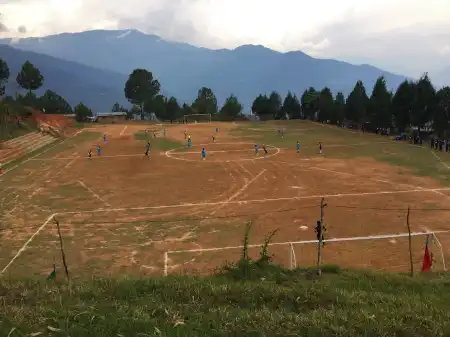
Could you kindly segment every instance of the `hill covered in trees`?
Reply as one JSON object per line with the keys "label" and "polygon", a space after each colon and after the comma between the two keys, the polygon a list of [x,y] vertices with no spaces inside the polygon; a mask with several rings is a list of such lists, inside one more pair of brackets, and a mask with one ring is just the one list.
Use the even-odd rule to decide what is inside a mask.
{"label": "hill covered in trees", "polygon": [[[230,94],[236,95],[244,107],[244,111],[248,113],[255,96],[261,93],[268,93],[274,90],[285,96],[289,90],[298,93],[310,87],[321,88],[328,87],[333,92],[342,92],[346,95],[351,91],[356,81],[360,80],[368,87],[372,87],[379,76],[384,76],[390,90],[395,90],[405,78],[367,65],[354,65],[344,62],[328,59],[317,59],[309,56],[300,51],[285,53],[277,52],[261,46],[245,45],[232,50],[225,49],[213,50],[198,47],[187,44],[166,41],[155,35],[150,35],[134,30],[97,30],[78,33],[67,33],[39,38],[28,38],[15,41],[11,39],[0,39],[0,43],[7,44],[22,49],[49,55],[59,58],[84,64],[101,69],[106,69],[127,75],[137,68],[150,69],[155,77],[164,85],[164,91],[178,98],[182,103],[194,100],[200,87],[205,86],[213,90],[220,106]],[[122,89],[121,83],[117,88]]]}
{"label": "hill covered in trees", "polygon": [[6,62],[10,70],[11,76],[6,85],[6,95],[14,96],[17,94],[24,94],[27,92],[15,82],[16,76],[25,62],[28,61],[38,68],[45,79],[42,85],[36,89],[36,95],[42,95],[46,90],[50,90],[59,94],[71,105],[75,105],[82,101],[96,111],[108,111],[111,106],[111,102],[118,101],[125,105],[126,101],[123,94],[123,84],[126,79],[124,75],[110,71],[98,69],[77,63],[63,60],[48,56],[27,51],[17,49],[4,45],[0,45],[0,58]]}

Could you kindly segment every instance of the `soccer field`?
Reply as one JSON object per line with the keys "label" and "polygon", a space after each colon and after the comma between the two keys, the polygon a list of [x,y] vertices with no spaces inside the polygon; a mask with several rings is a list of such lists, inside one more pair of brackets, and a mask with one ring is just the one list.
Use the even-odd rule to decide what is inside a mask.
{"label": "soccer field", "polygon": [[[260,244],[271,231],[278,229],[269,250],[275,262],[288,266],[294,252],[296,265],[313,266],[316,256],[315,245],[303,242],[316,239],[313,229],[320,216],[320,200],[325,197],[324,221],[327,229],[326,238],[349,238],[345,241],[329,242],[324,249],[323,263],[338,263],[341,267],[371,268],[392,271],[406,271],[409,267],[409,257],[406,214],[409,205],[411,230],[415,233],[436,232],[434,248],[435,266],[441,270],[450,245],[450,182],[450,153],[432,153],[428,147],[420,147],[378,136],[305,121],[289,121],[282,123],[223,123],[153,126],[158,138],[153,139],[150,160],[144,157],[146,137],[152,137],[152,132],[144,133],[145,126],[137,124],[100,126],[85,130],[55,146],[14,166],[0,177],[0,213],[1,225],[0,270],[3,276],[13,278],[49,274],[55,262],[57,270],[62,271],[59,240],[53,217],[59,221],[69,269],[72,277],[157,275],[183,273],[207,273],[229,261],[236,261],[239,257],[246,224],[251,221],[250,244]],[[419,269],[423,256],[425,235],[412,236],[413,263]],[[192,137],[192,149],[185,149],[184,128]],[[96,157],[95,144],[102,146],[102,157]],[[258,256],[259,247],[250,248],[250,255]],[[260,145],[260,156],[255,157],[254,144]],[[94,158],[87,160],[88,148],[93,148]],[[324,154],[318,154],[318,141],[323,143]],[[203,147],[207,152],[206,161],[200,160]],[[401,235],[380,239],[366,236]],[[217,126],[219,130],[215,143],[211,140]],[[294,149],[297,140],[301,143],[300,154]],[[267,146],[268,154],[264,159],[262,144]],[[276,131],[285,128],[284,138]],[[108,134],[107,142],[103,144],[103,134]],[[168,132],[165,139],[162,130],[165,126]]]}

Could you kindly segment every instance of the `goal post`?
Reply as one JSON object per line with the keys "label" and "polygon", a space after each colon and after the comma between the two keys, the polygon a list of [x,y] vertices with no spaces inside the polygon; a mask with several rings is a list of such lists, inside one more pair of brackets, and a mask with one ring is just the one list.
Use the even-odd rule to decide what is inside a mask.
{"label": "goal post", "polygon": [[183,116],[183,120],[185,124],[190,123],[211,123],[212,119],[212,118],[211,114],[189,114]]}
{"label": "goal post", "polygon": [[[425,237],[431,236],[434,240],[437,259],[442,261],[436,261],[440,268],[446,271],[445,256],[441,242],[437,239],[437,235],[444,234],[450,234],[449,230],[436,231],[367,236],[333,238],[322,241],[327,244],[325,251],[331,250],[326,260],[326,264],[335,264],[355,268],[369,268],[388,271],[403,271],[409,269],[408,252],[408,237],[416,238],[414,246],[414,264],[418,267],[423,261],[424,245],[420,244]],[[183,250],[169,250],[164,253],[163,262],[163,275],[167,276],[176,266],[184,266],[186,272],[190,269],[196,272],[208,272],[209,268],[222,266],[225,261],[237,261],[243,245],[222,247],[189,249]],[[291,269],[301,266],[309,266],[314,265],[316,250],[317,240],[298,241],[269,243],[275,262]],[[248,246],[250,256],[254,250],[253,255],[258,256],[260,249],[265,244],[253,244]],[[381,264],[375,261],[374,257],[380,258]]]}

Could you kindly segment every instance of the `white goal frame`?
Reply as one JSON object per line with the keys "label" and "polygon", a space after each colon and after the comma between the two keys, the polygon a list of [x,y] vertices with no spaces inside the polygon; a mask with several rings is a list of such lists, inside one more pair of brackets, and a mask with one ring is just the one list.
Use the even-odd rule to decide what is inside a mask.
{"label": "white goal frame", "polygon": [[[450,233],[448,229],[443,231],[436,231],[408,233],[369,236],[357,237],[352,237],[334,238],[322,241],[326,243],[337,242],[355,241],[376,240],[395,238],[422,236],[432,236],[438,247],[440,254],[444,271],[446,271],[445,259],[442,245],[435,234]],[[164,276],[168,276],[169,262],[169,254],[196,253],[209,252],[216,251],[242,249],[245,246],[229,246],[227,247],[206,248],[200,249],[177,250],[171,251],[166,251],[164,254]],[[318,244],[318,240],[304,240],[306,241],[287,242],[269,243],[268,246],[289,246],[289,265],[290,269],[295,269],[297,266],[294,245],[301,244]],[[248,245],[248,248],[255,248],[264,246],[264,244],[255,244],[251,245]]]}
{"label": "white goal frame", "polygon": [[[188,123],[186,117],[205,116],[209,116],[209,121],[207,121],[207,123],[211,123],[212,122],[212,118],[211,114],[187,114],[189,115],[184,115],[183,118],[184,123],[186,124]],[[197,122],[196,120],[195,123]]]}

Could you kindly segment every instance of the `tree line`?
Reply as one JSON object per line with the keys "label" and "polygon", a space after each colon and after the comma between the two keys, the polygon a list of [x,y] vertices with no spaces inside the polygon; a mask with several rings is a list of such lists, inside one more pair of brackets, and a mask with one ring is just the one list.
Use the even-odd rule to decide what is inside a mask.
{"label": "tree line", "polygon": [[[353,127],[386,130],[396,129],[400,133],[405,132],[409,126],[415,126],[419,131],[431,126],[439,137],[450,136],[450,88],[446,87],[436,90],[426,73],[420,79],[416,81],[406,80],[399,86],[395,93],[388,90],[386,81],[383,76],[378,78],[369,96],[362,81],[357,81],[353,89],[347,97],[340,91],[334,96],[330,89],[326,87],[320,90],[311,87],[303,92],[300,99],[292,92],[288,92],[284,99],[275,90],[270,95],[261,94],[256,97],[251,107],[252,113],[262,120],[297,119],[309,119],[342,126],[349,125]],[[228,97],[222,108],[218,109],[216,96],[210,88],[204,87],[199,90],[197,97],[192,104],[184,103],[181,107],[175,97],[167,98],[160,94],[160,83],[153,77],[152,73],[144,69],[136,69],[130,74],[124,89],[126,98],[134,105],[136,111],[153,111],[160,119],[175,120],[186,114],[198,113],[211,114],[215,120],[234,120],[243,117],[242,111],[243,107],[234,94]]]}
{"label": "tree line", "polygon": [[[300,99],[293,92],[288,92],[284,99],[275,90],[269,94],[261,94],[256,97],[251,107],[252,114],[258,116],[260,120],[281,119],[309,119],[339,125],[351,125],[355,127],[370,127],[374,129],[395,129],[399,132],[405,132],[409,126],[416,126],[419,131],[431,126],[439,137],[450,137],[450,87],[446,87],[436,90],[426,73],[418,81],[405,80],[394,93],[388,90],[384,76],[378,78],[369,96],[362,81],[357,81],[353,89],[346,98],[341,91],[334,95],[328,87],[318,90],[312,87],[303,92]],[[146,113],[154,113],[159,119],[172,121],[179,120],[185,115],[194,114],[210,114],[214,120],[230,121],[247,118],[243,111],[243,106],[235,95],[230,95],[220,109],[213,90],[202,86],[193,102],[180,104],[175,96],[167,97],[161,94],[161,84],[147,69],[135,69],[129,76],[124,87],[125,96],[132,106],[129,110],[116,102],[112,108],[112,112],[126,112],[129,118],[137,114],[143,119]],[[16,95],[15,99],[11,97],[5,97],[5,101],[15,101],[24,105],[36,107],[47,113],[75,113],[78,120],[83,121],[92,115],[92,111],[82,103],[72,108],[63,97],[48,89],[39,99],[33,92],[44,84],[44,77],[34,65],[27,61],[16,77],[17,84],[28,92],[24,95]],[[10,77],[8,65],[0,58],[0,96],[4,97],[6,85]]]}
{"label": "tree line", "polygon": [[[129,76],[124,89],[125,96],[133,106],[132,112],[141,114],[141,119],[144,119],[145,112],[152,112],[160,119],[171,121],[180,120],[183,116],[193,114],[209,114],[216,120],[229,121],[239,119],[245,119],[245,115],[242,113],[243,107],[235,95],[230,95],[219,110],[216,96],[210,88],[203,87],[199,90],[196,98],[191,104],[183,103],[182,106],[174,96],[166,97],[160,93],[161,87],[160,82],[154,78],[152,72],[144,69],[135,69]],[[115,103],[112,111],[124,111],[124,108]]]}
{"label": "tree line", "polygon": [[388,90],[386,81],[384,77],[378,78],[369,97],[362,81],[358,81],[349,95],[345,98],[343,93],[339,92],[334,96],[329,88],[324,88],[319,91],[312,87],[304,91],[299,101],[296,95],[289,92],[284,99],[275,91],[268,95],[259,95],[252,104],[252,112],[263,120],[272,119],[310,119],[338,125],[350,125],[363,128],[367,126],[373,129],[390,129],[394,128],[401,133],[407,130],[408,126],[415,126],[419,131],[431,126],[435,131],[438,137],[450,137],[450,87],[446,87],[436,90],[426,73],[419,80],[415,81],[406,80],[400,84],[395,93]]}
{"label": "tree line", "polygon": [[[5,96],[6,92],[6,86],[10,80],[11,74],[8,65],[4,60],[0,58],[0,99],[7,104],[14,105],[29,106],[40,110],[46,113],[55,114],[75,114],[78,121],[85,121],[87,117],[92,116],[92,110],[81,102],[73,108],[62,96],[51,90],[46,90],[42,96],[37,97],[35,91],[42,87],[44,83],[44,77],[38,68],[28,61],[25,62],[15,78],[17,85],[28,92],[24,95],[16,93],[15,97],[9,96]],[[0,109],[0,114],[9,110],[4,109]]]}

